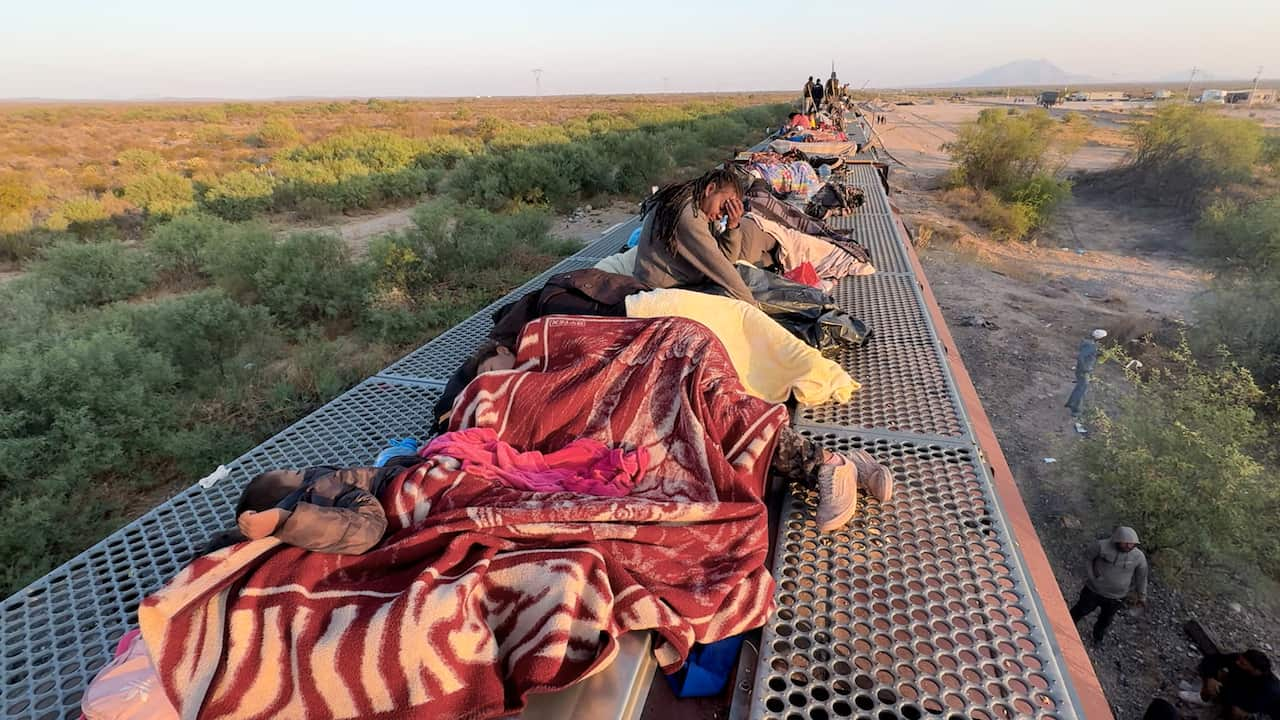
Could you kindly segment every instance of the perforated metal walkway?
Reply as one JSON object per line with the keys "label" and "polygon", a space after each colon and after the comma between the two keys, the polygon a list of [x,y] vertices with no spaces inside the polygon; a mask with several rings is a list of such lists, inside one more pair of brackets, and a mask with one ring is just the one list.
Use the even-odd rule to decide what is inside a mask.
{"label": "perforated metal walkway", "polygon": [[[804,408],[797,421],[803,432],[834,448],[863,447],[894,468],[900,490],[893,503],[865,508],[846,530],[829,537],[817,533],[811,520],[814,498],[800,494],[787,500],[774,563],[780,611],[767,628],[753,687],[752,718],[818,719],[847,717],[906,720],[945,713],[947,718],[1075,718],[1081,715],[1001,512],[945,354],[924,305],[902,233],[871,165],[847,171],[869,196],[862,214],[840,220],[871,248],[880,274],[841,282],[838,302],[874,327],[878,338],[866,349],[841,355],[841,362],[865,385],[850,404]],[[227,526],[240,490],[252,475],[271,467],[368,463],[391,437],[425,436],[431,408],[448,376],[489,331],[493,308],[543,284],[551,274],[589,266],[620,248],[638,222],[634,218],[232,462],[230,478],[207,490],[190,487],[0,604],[0,716],[7,718],[76,718],[83,688],[108,659],[115,640],[133,622],[138,604],[189,561],[211,532]],[[538,699],[527,713],[544,717],[638,717],[653,669],[645,636],[628,639],[624,659],[559,700]]]}

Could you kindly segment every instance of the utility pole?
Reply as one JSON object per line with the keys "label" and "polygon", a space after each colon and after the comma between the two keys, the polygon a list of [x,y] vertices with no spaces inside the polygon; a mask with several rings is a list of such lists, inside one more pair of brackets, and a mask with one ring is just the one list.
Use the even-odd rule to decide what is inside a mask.
{"label": "utility pole", "polygon": [[[1258,66],[1257,72],[1256,72],[1252,87],[1252,92],[1256,93],[1260,79],[1263,70],[1263,66]],[[1252,96],[1251,101],[1252,103]]]}
{"label": "utility pole", "polygon": [[540,67],[532,70],[535,80],[535,90],[536,98],[541,99],[541,94],[540,79],[543,71]]}
{"label": "utility pole", "polygon": [[1187,86],[1185,96],[1185,100],[1189,102],[1190,100],[1190,92],[1193,81],[1196,74],[1198,70],[1198,67],[1193,66]]}

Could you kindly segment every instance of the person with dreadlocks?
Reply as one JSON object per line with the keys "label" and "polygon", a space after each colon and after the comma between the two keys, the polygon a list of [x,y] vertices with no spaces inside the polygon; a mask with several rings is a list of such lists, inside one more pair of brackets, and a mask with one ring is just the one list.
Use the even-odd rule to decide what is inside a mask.
{"label": "person with dreadlocks", "polygon": [[734,266],[739,259],[754,264],[768,261],[764,233],[746,234],[739,225],[744,213],[743,190],[737,175],[729,167],[721,167],[691,181],[665,186],[647,200],[642,210],[645,216],[639,240],[634,275],[636,279],[654,288],[668,288],[712,283],[724,288],[732,297],[755,305],[754,297]]}

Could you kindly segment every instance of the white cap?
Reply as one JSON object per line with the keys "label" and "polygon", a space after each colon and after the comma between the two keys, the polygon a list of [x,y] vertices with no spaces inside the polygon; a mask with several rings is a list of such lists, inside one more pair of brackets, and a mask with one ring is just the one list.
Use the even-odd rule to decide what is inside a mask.
{"label": "white cap", "polygon": [[1105,329],[1096,329],[1092,331],[1092,335],[1093,339],[1098,340],[1105,338],[1108,334]]}

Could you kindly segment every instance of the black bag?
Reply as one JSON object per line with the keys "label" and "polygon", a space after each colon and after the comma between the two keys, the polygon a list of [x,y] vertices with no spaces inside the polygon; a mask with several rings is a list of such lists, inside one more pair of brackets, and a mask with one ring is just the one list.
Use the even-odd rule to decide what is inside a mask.
{"label": "black bag", "polygon": [[[795,282],[752,266],[737,264],[736,268],[762,310],[791,333],[826,356],[833,356],[844,348],[862,347],[872,338],[873,333],[864,322],[853,317],[837,306],[831,296],[819,289]],[[718,286],[709,286],[701,290],[721,295],[729,295],[726,290]]]}

